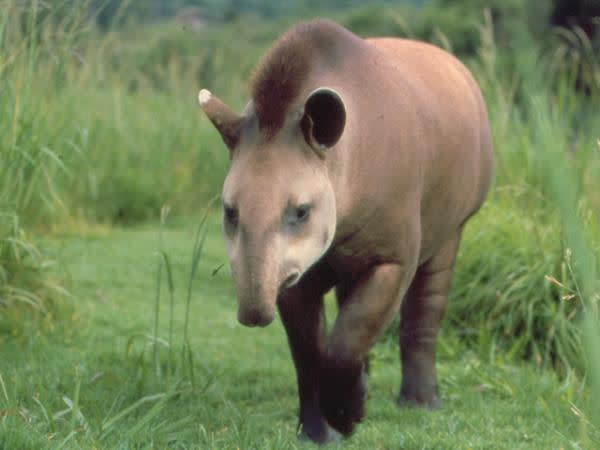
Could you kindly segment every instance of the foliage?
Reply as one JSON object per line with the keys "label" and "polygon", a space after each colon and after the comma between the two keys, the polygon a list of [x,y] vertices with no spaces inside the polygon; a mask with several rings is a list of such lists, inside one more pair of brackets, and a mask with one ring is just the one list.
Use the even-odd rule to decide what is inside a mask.
{"label": "foliage", "polygon": [[[222,172],[227,164],[226,152],[221,150],[218,137],[208,128],[196,105],[195,94],[200,87],[207,87],[240,110],[247,95],[247,82],[257,62],[271,43],[292,21],[286,18],[269,25],[256,18],[245,17],[224,26],[218,24],[197,32],[172,24],[135,27],[100,34],[85,17],[57,22],[53,17],[61,11],[49,13],[41,7],[36,22],[48,49],[58,50],[39,55],[32,73],[30,98],[35,99],[37,134],[63,165],[62,172],[49,174],[54,188],[47,190],[59,201],[34,204],[26,220],[41,223],[61,221],[67,211],[78,220],[129,223],[155,217],[163,203],[170,202],[177,214],[191,211],[218,191]],[[430,3],[421,10],[404,7],[369,7],[329,15],[362,35],[402,35],[429,40],[458,52],[468,54],[477,63],[476,51],[481,48],[479,24],[483,18],[484,3],[478,2],[471,8]],[[520,46],[508,44],[524,34],[511,31],[524,28],[515,19],[522,11],[516,2],[491,4],[491,28],[495,42],[501,42],[496,58],[496,75],[503,84],[518,71],[527,51],[539,51],[534,42],[523,37]],[[554,72],[567,67],[556,54]],[[516,102],[521,103],[521,83],[517,83]],[[75,31],[62,33],[60,26]],[[230,35],[245,38],[231,40]],[[70,36],[60,41],[57,36]]]}
{"label": "foliage", "polygon": [[[103,27],[126,24],[133,21],[139,23],[169,19],[181,12],[196,10],[203,16],[212,20],[220,20],[231,21],[243,16],[253,15],[258,17],[272,19],[287,16],[296,16],[306,14],[307,12],[341,10],[350,9],[363,5],[362,0],[289,0],[282,2],[271,0],[146,0],[142,2],[124,2],[120,0],[93,0],[90,4],[91,10],[96,12],[95,17],[99,25]],[[379,0],[376,4],[383,5],[403,4],[409,3],[415,6],[420,6],[428,0]]]}
{"label": "foliage", "polygon": [[[25,231],[25,225],[30,221],[42,220],[46,213],[62,211],[62,204],[57,192],[54,178],[68,171],[53,148],[57,134],[43,132],[36,126],[45,120],[33,87],[39,60],[48,57],[48,49],[42,45],[42,36],[48,31],[39,27],[35,10],[30,13],[19,10],[15,4],[9,3],[0,14],[0,119],[0,329],[13,331],[22,324],[23,316],[48,313],[52,298],[63,297],[67,294],[62,288],[53,269],[53,263],[35,245],[30,234]],[[29,306],[25,310],[15,306]],[[57,41],[57,47],[63,42]]]}

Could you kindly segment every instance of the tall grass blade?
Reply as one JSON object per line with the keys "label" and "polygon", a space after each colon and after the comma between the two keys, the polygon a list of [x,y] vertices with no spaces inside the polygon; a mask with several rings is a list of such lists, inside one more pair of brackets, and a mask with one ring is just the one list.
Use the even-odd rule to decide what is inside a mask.
{"label": "tall grass blade", "polygon": [[81,413],[79,409],[79,401],[81,386],[81,377],[78,372],[76,375],[76,382],[75,387],[74,396],[72,401],[66,397],[64,397],[64,400],[71,409],[71,419],[70,423],[71,431],[75,430],[76,423],[79,421],[85,422]]}
{"label": "tall grass blade", "polygon": [[173,397],[174,393],[173,392],[167,393],[154,404],[150,410],[135,423],[135,425],[128,429],[125,435],[128,439],[137,434],[145,427],[155,418],[159,415],[164,408],[168,400]]}
{"label": "tall grass blade", "polygon": [[100,436],[100,440],[104,440],[112,431],[113,427],[119,422],[128,416],[139,408],[146,403],[158,401],[164,398],[168,394],[164,393],[160,393],[158,394],[148,395],[141,398],[132,404],[122,410],[113,416],[104,420],[101,426],[102,433]]}
{"label": "tall grass blade", "polygon": [[71,431],[61,442],[56,448],[59,450],[65,448],[66,445],[77,435],[77,431]]}
{"label": "tall grass blade", "polygon": [[75,399],[73,400],[63,395],[63,401],[67,404],[68,408],[65,412],[65,414],[69,412],[71,413],[72,420],[71,421],[71,427],[75,432],[75,426],[78,421],[80,427],[86,431],[86,433],[90,433],[90,427],[78,404],[79,399]]}
{"label": "tall grass blade", "polygon": [[4,396],[7,406],[10,405],[10,401],[6,387],[2,374],[1,372],[0,375],[0,387],[2,388],[2,392]]}
{"label": "tall grass blade", "polygon": [[46,408],[40,400],[35,396],[32,397],[32,398],[34,402],[38,405],[51,431],[54,432],[55,430],[55,424],[52,415],[49,414]]}
{"label": "tall grass blade", "polygon": [[[562,235],[566,248],[566,267],[574,288],[574,293],[581,303],[583,318],[581,324],[586,361],[585,367],[587,371],[592,398],[596,399],[600,398],[600,318],[597,299],[600,292],[597,269],[597,256],[594,252],[594,246],[587,242],[586,232],[577,209],[579,201],[573,174],[566,154],[556,145],[557,139],[555,135],[557,131],[556,121],[551,119],[549,115],[553,110],[551,106],[538,99],[534,105],[541,126],[538,131],[540,139],[547,152],[544,158],[544,169],[549,190],[560,212],[562,219]],[[600,426],[600,407],[594,400],[591,404],[591,423],[596,427]],[[588,427],[583,427],[586,431],[585,440],[591,440]]]}
{"label": "tall grass blade", "polygon": [[158,335],[160,311],[160,304],[161,290],[162,276],[163,260],[159,252],[158,266],[157,269],[156,280],[155,303],[154,311],[153,344],[153,362],[155,371],[157,378],[161,379],[161,371],[159,357],[159,352],[157,344],[158,339]]}
{"label": "tall grass blade", "polygon": [[[189,362],[191,364],[193,360],[189,342],[189,319],[193,285],[202,254],[207,233],[207,226],[208,214],[213,204],[219,196],[215,196],[206,206],[197,228],[193,250],[189,277],[188,282],[187,294],[184,321],[184,332],[182,353],[181,357],[182,363],[182,367],[185,367],[186,349]],[[190,375],[193,381],[193,367],[189,366]]]}
{"label": "tall grass blade", "polygon": [[171,264],[168,255],[165,251],[161,251],[164,263],[166,269],[167,283],[169,294],[169,320],[168,341],[169,345],[168,356],[168,376],[172,375],[173,365],[173,358],[172,351],[174,343],[173,344],[174,322],[174,296],[175,292],[174,283]]}

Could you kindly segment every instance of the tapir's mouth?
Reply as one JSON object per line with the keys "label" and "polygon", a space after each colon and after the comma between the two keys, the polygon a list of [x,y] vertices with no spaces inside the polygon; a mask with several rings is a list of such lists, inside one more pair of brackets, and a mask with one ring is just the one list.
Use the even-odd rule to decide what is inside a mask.
{"label": "tapir's mouth", "polygon": [[300,272],[299,270],[295,270],[289,274],[284,280],[281,284],[279,291],[281,292],[282,291],[296,284],[299,280],[301,276]]}

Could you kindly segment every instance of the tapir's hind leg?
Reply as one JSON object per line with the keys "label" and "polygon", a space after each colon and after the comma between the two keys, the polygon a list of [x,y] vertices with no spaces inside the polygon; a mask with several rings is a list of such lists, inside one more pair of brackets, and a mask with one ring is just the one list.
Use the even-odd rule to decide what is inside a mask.
{"label": "tapir's hind leg", "polygon": [[456,236],[451,239],[431,258],[419,268],[403,302],[401,309],[400,346],[402,365],[402,382],[400,394],[400,404],[416,405],[436,408],[441,405],[438,390],[436,372],[436,341],[441,322],[446,308],[448,293],[461,234],[459,230]]}

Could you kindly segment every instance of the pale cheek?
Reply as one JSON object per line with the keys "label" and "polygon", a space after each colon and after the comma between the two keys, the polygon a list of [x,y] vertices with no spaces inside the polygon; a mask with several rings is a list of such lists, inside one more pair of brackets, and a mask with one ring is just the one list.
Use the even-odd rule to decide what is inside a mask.
{"label": "pale cheek", "polygon": [[307,238],[297,243],[297,249],[295,249],[302,272],[306,270],[323,256],[329,248],[334,238],[336,227],[336,212],[334,196],[332,190],[326,194],[324,207],[321,211],[320,217],[315,217],[317,223],[313,223],[313,228]]}
{"label": "pale cheek", "polygon": [[227,253],[230,258],[231,258],[233,249],[233,244],[231,239],[227,237],[227,236],[224,232],[224,240]]}
{"label": "pale cheek", "polygon": [[314,263],[318,258],[323,251],[322,244],[319,239],[315,237],[307,241],[304,246],[304,259],[303,263],[304,267],[306,267]]}
{"label": "pale cheek", "polygon": [[225,234],[224,233],[224,238],[226,250],[228,256],[230,268],[233,274],[235,274],[237,268],[238,262],[238,258],[237,256],[239,252],[237,250],[238,247],[235,239],[232,239]]}
{"label": "pale cheek", "polygon": [[335,225],[322,225],[316,229],[306,238],[290,244],[287,249],[285,260],[290,262],[299,267],[302,272],[305,271],[322,257],[330,245],[333,239],[333,235],[335,231]]}

